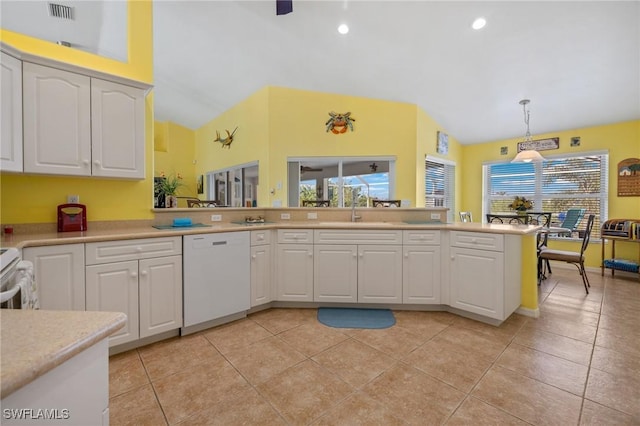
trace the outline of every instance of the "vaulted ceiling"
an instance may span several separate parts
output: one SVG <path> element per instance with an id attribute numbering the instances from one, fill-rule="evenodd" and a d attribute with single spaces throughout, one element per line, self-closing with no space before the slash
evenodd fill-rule
<path id="1" fill-rule="evenodd" d="M 261 1 L 155 1 L 154 10 L 155 111 L 158 120 L 170 120 L 195 129 L 267 85 L 271 85 L 413 103 L 417 105 L 464 145 L 521 136 L 526 132 L 520 99 L 530 98 L 532 134 L 640 119 L 640 3 L 635 1 L 531 1 L 464 2 L 458 1 L 315 1 L 293 0 L 293 12 L 279 17 L 275 13 L 275 0 Z M 488 20 L 485 29 L 472 30 L 471 22 L 481 15 Z M 343 36 L 336 30 L 340 23 L 349 24 L 350 32 Z"/>
<path id="2" fill-rule="evenodd" d="M 200 0 L 153 0 L 155 116 L 158 121 L 172 121 L 194 130 L 265 86 L 270 85 L 389 100 L 416 104 L 464 145 L 522 136 L 526 132 L 520 99 L 530 98 L 531 130 L 534 134 L 640 119 L 640 1 L 467 1 L 293 0 L 293 13 L 276 17 L 274 0 L 246 1 Z M 122 2 L 62 0 L 55 3 L 74 5 L 78 16 L 77 31 L 85 35 L 74 47 L 110 54 L 123 41 Z M 15 19 L 38 31 L 46 26 L 46 1 L 2 1 L 2 25 L 5 29 L 18 4 L 30 19 Z M 68 37 L 61 23 L 54 24 L 52 40 Z M 470 24 L 480 15 L 488 20 L 485 28 L 473 31 Z M 336 27 L 345 22 L 351 30 L 347 35 L 339 34 Z M 94 20 L 96 14 L 103 16 L 101 25 Z M 34 21 L 37 13 L 45 15 L 42 21 Z"/>

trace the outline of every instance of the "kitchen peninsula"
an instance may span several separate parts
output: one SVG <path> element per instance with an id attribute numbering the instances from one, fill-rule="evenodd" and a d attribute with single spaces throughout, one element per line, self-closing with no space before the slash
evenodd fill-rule
<path id="1" fill-rule="evenodd" d="M 99 299 L 98 281 L 92 281 L 93 276 L 128 261 L 135 269 L 130 274 L 140 277 L 133 283 L 127 278 L 120 292 L 109 296 L 110 301 L 122 299 L 122 306 L 135 306 L 135 311 L 127 312 L 128 319 L 125 328 L 111 338 L 112 350 L 124 350 L 177 334 L 196 331 L 183 329 L 182 292 L 182 236 L 226 232 L 249 232 L 250 238 L 246 250 L 251 252 L 250 265 L 235 265 L 251 268 L 250 309 L 201 326 L 205 328 L 245 316 L 247 312 L 273 307 L 302 306 L 315 307 L 326 303 L 416 310 L 445 310 L 496 325 L 515 312 L 537 317 L 537 293 L 535 263 L 535 226 L 470 223 L 444 223 L 446 209 L 357 209 L 358 222 L 350 222 L 351 210 L 335 208 L 243 208 L 233 209 L 200 208 L 196 209 L 156 209 L 154 221 L 89 223 L 89 231 L 58 233 L 41 229 L 33 234 L 19 227 L 11 238 L 3 240 L 3 245 L 14 245 L 22 249 L 24 258 L 33 260 L 37 269 L 40 252 L 48 256 L 51 250 L 64 250 L 66 254 L 60 258 L 74 259 L 69 248 L 74 247 L 77 255 L 68 270 L 79 269 L 74 289 L 68 288 L 71 277 L 59 285 L 68 287 L 63 291 L 54 283 L 43 279 L 40 286 L 43 309 L 96 310 L 121 310 L 109 305 L 104 307 Z M 154 296 L 153 270 L 147 264 L 155 260 L 173 272 L 159 275 L 162 298 Z M 170 227 L 174 219 L 187 217 L 202 227 Z M 264 223 L 251 223 L 244 221 L 248 217 L 264 219 Z M 332 269 L 336 275 L 328 276 L 320 273 Z M 222 220 L 212 222 L 212 215 Z M 40 271 L 39 277 L 50 276 Z"/>
<path id="2" fill-rule="evenodd" d="M 30 424 L 34 420 L 70 419 L 64 424 L 104 424 L 104 419 L 108 420 L 108 336 L 125 325 L 126 316 L 118 312 L 87 312 L 16 310 L 2 309 L 0 313 L 2 327 L 1 390 L 3 413 L 2 424 Z"/>

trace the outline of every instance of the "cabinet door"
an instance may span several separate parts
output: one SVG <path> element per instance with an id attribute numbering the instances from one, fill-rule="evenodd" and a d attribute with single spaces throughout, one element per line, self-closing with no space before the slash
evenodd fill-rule
<path id="1" fill-rule="evenodd" d="M 284 301 L 313 301 L 313 245 L 307 244 L 277 244 L 277 300 Z"/>
<path id="2" fill-rule="evenodd" d="M 393 245 L 358 245 L 358 302 L 375 303 L 402 303 L 402 247 Z"/>
<path id="3" fill-rule="evenodd" d="M 428 304 L 440 304 L 441 267 L 440 264 L 441 259 L 441 250 L 439 246 L 405 246 L 403 250 L 403 303 Z"/>
<path id="4" fill-rule="evenodd" d="M 91 111 L 92 125 L 91 129 L 92 145 L 92 175 L 101 177 L 144 178 L 145 130 L 145 92 L 141 89 L 93 78 L 91 82 Z"/>
<path id="5" fill-rule="evenodd" d="M 463 310 L 502 320 L 504 308 L 504 254 L 500 252 L 477 250 L 455 247 L 451 247 L 450 280 L 450 305 Z"/>
<path id="6" fill-rule="evenodd" d="M 22 146 L 23 142 L 22 123 L 22 62 L 19 60 L 5 53 L 1 52 L 0 62 L 1 86 L 2 94 L 1 99 L 0 160 L 0 170 L 5 171 L 23 172 L 23 151 Z"/>
<path id="7" fill-rule="evenodd" d="M 85 265 L 83 244 L 70 244 L 40 247 L 23 248 L 23 259 L 33 262 L 36 282 L 38 288 L 38 295 L 41 309 L 50 310 L 85 310 L 85 278 L 84 271 Z"/>
<path id="8" fill-rule="evenodd" d="M 253 246 L 250 251 L 251 257 L 251 307 L 261 305 L 272 301 L 271 277 L 272 251 L 270 245 L 263 245 L 259 246 Z"/>
<path id="9" fill-rule="evenodd" d="M 159 258 L 140 260 L 139 265 L 139 328 L 140 338 L 142 338 L 163 332 L 180 328 L 182 324 L 182 256 L 172 256 Z"/>
<path id="10" fill-rule="evenodd" d="M 90 109 L 90 77 L 25 62 L 23 67 L 24 147 L 24 172 L 90 176 L 91 172 L 91 132 Z"/>
<path id="11" fill-rule="evenodd" d="M 315 245 L 314 250 L 314 301 L 319 302 L 357 302 L 358 288 L 358 270 L 357 249 L 357 245 Z"/>
<path id="12" fill-rule="evenodd" d="M 86 266 L 86 309 L 92 311 L 101 311 L 124 312 L 127 316 L 126 326 L 109 337 L 109 345 L 112 346 L 136 340 L 139 336 L 139 325 L 138 314 L 139 310 L 138 283 L 138 261 L 128 261 L 123 262 Z"/>

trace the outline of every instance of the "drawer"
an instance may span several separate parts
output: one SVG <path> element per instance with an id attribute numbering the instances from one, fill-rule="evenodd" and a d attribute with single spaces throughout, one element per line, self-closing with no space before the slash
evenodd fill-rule
<path id="1" fill-rule="evenodd" d="M 502 252 L 504 249 L 504 235 L 498 234 L 457 231 L 451 231 L 450 238 L 450 246 L 497 251 Z"/>
<path id="2" fill-rule="evenodd" d="M 440 245 L 440 230 L 403 230 L 403 244 L 408 245 Z"/>
<path id="3" fill-rule="evenodd" d="M 316 244 L 395 244 L 397 245 L 402 244 L 402 231 L 386 230 L 361 230 L 339 229 L 318 229 L 314 231 L 314 240 Z"/>
<path id="4" fill-rule="evenodd" d="M 262 245 L 267 245 L 271 243 L 271 238 L 272 230 L 256 230 L 251 232 L 251 246 Z"/>
<path id="5" fill-rule="evenodd" d="M 305 229 L 280 229 L 276 231 L 278 232 L 277 239 L 277 243 L 313 243 L 313 230 Z"/>
<path id="6" fill-rule="evenodd" d="M 140 259 L 152 258 L 182 254 L 182 237 L 171 237 L 169 238 L 157 238 L 124 240 L 110 241 L 85 244 L 86 265 L 98 264 Z"/>

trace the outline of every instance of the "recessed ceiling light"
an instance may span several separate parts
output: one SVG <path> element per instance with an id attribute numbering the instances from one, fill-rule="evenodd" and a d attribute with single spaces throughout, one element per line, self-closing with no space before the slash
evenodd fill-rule
<path id="1" fill-rule="evenodd" d="M 348 25 L 344 24 L 340 24 L 338 28 L 338 32 L 343 35 L 348 33 L 349 32 L 349 28 Z"/>
<path id="2" fill-rule="evenodd" d="M 482 17 L 478 17 L 480 18 L 475 19 L 473 23 L 472 24 L 472 28 L 476 30 L 482 29 L 486 24 L 486 19 Z"/>

